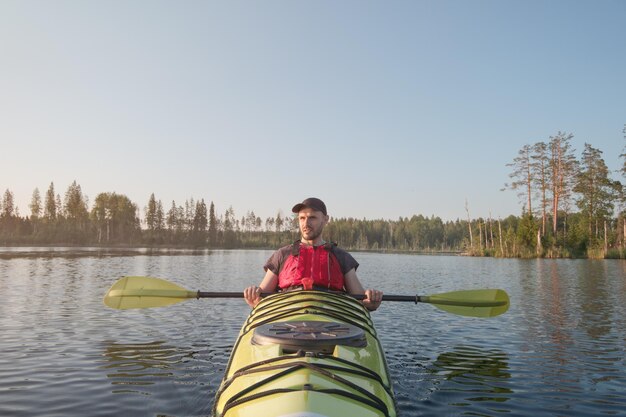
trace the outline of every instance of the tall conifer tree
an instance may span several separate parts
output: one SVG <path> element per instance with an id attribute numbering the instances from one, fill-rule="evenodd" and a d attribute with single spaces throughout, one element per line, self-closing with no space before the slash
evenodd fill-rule
<path id="1" fill-rule="evenodd" d="M 560 132 L 557 135 L 550 138 L 549 146 L 550 154 L 550 185 L 552 197 L 552 212 L 553 232 L 556 237 L 557 232 L 559 213 L 559 209 L 565 205 L 566 201 L 572 197 L 571 193 L 576 177 L 578 167 L 578 163 L 574 155 L 574 151 L 570 142 L 574 135 Z"/>
<path id="2" fill-rule="evenodd" d="M 44 217 L 48 220 L 53 221 L 51 220 L 56 220 L 57 216 L 57 207 L 56 203 L 54 185 L 52 181 L 46 193 L 44 208 Z"/>

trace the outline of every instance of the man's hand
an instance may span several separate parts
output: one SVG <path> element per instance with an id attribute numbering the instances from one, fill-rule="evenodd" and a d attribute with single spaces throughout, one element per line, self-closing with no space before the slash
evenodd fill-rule
<path id="1" fill-rule="evenodd" d="M 367 289 L 365 292 L 365 297 L 362 301 L 363 304 L 368 310 L 373 311 L 377 309 L 380 305 L 382 301 L 383 292 L 377 290 L 371 289 Z"/>
<path id="2" fill-rule="evenodd" d="M 244 291 L 244 296 L 245 300 L 250 307 L 254 308 L 261 300 L 261 288 L 256 286 L 249 286 L 251 287 L 247 287 Z"/>

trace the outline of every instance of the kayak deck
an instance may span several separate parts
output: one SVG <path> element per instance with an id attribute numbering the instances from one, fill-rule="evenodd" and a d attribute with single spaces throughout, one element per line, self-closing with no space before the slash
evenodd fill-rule
<path id="1" fill-rule="evenodd" d="M 265 298 L 253 310 L 242 328 L 215 400 L 214 413 L 216 417 L 336 417 L 357 416 L 366 417 L 395 416 L 395 402 L 382 347 L 378 339 L 369 313 L 359 302 L 348 296 L 318 291 L 296 291 L 276 294 Z"/>

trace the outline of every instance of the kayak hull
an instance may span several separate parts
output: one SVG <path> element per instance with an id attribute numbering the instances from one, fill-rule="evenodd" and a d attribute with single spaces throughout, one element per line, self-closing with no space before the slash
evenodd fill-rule
<path id="1" fill-rule="evenodd" d="M 242 328 L 232 353 L 221 385 L 216 395 L 213 413 L 215 417 L 335 417 L 358 416 L 365 417 L 396 416 L 395 402 L 383 350 L 368 312 L 358 301 L 346 295 L 316 291 L 295 291 L 276 294 L 265 298 L 254 308 Z"/>

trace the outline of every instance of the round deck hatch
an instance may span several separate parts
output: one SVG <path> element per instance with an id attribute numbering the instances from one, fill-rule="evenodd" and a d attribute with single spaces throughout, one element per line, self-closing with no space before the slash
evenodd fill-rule
<path id="1" fill-rule="evenodd" d="M 278 344 L 286 351 L 296 351 L 301 350 L 317 352 L 332 353 L 336 345 L 355 347 L 365 347 L 367 343 L 363 329 L 346 323 L 315 321 L 295 321 L 291 322 L 280 322 L 270 323 L 257 327 L 254 331 L 252 342 L 259 345 Z"/>

